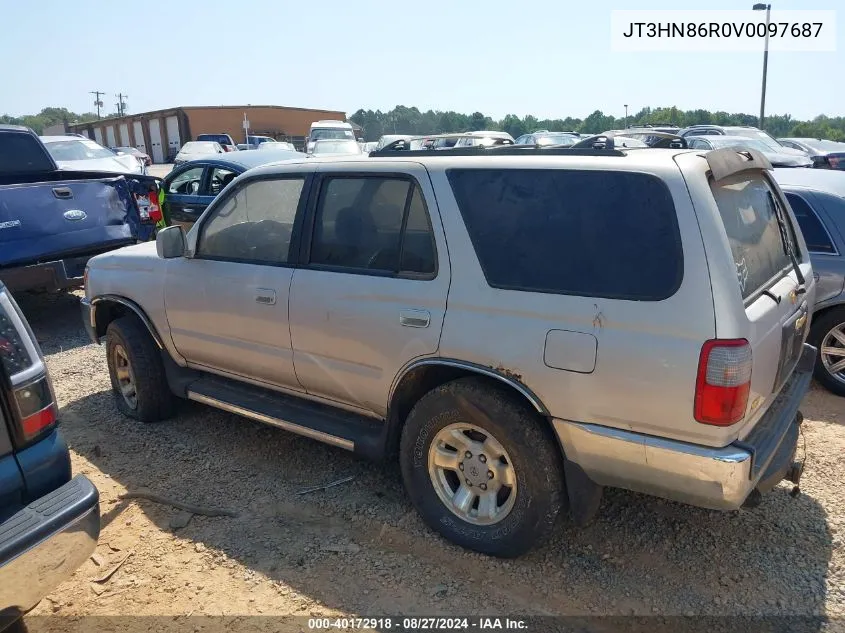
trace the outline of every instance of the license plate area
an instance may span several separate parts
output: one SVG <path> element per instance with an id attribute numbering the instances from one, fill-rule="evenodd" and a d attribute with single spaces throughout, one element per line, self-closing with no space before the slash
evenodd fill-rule
<path id="1" fill-rule="evenodd" d="M 775 383 L 775 392 L 779 391 L 791 374 L 801 356 L 802 350 L 809 331 L 809 311 L 806 302 L 784 323 L 782 328 L 781 345 L 781 352 L 777 376 Z"/>

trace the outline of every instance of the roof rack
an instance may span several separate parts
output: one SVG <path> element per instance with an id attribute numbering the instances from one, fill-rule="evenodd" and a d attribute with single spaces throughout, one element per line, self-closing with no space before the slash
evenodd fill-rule
<path id="1" fill-rule="evenodd" d="M 575 148 L 557 145 L 542 146 L 524 145 L 504 145 L 461 147 L 457 148 L 409 150 L 410 145 L 401 139 L 387 145 L 383 148 L 369 153 L 369 157 L 398 157 L 421 156 L 437 157 L 460 156 L 495 155 L 528 155 L 535 156 L 552 155 L 625 156 L 624 152 L 611 148 L 601 148 L 593 147 Z"/>

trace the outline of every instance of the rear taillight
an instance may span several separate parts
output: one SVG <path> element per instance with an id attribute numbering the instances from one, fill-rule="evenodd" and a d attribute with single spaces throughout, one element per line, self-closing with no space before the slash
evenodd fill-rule
<path id="1" fill-rule="evenodd" d="M 697 376 L 694 409 L 694 417 L 699 423 L 720 426 L 727 426 L 737 423 L 744 417 L 750 389 L 752 368 L 752 352 L 750 344 L 744 339 L 716 339 L 705 342 L 701 351 Z"/>
<path id="2" fill-rule="evenodd" d="M 14 396 L 19 416 L 23 442 L 27 443 L 31 440 L 56 424 L 57 418 L 57 408 L 51 384 L 46 375 L 32 383 L 13 389 Z"/>
<path id="3" fill-rule="evenodd" d="M 20 449 L 56 424 L 58 411 L 53 388 L 43 360 L 41 351 L 31 330 L 23 318 L 14 299 L 0 286 L 0 360 L 8 376 L 8 382 L 15 405 L 13 413 L 15 443 Z"/>

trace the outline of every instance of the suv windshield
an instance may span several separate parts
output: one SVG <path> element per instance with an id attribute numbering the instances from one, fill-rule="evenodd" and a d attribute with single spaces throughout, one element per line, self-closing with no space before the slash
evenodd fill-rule
<path id="1" fill-rule="evenodd" d="M 68 140 L 64 141 L 57 141 L 46 143 L 47 150 L 56 161 L 69 161 L 84 160 L 106 158 L 114 158 L 115 154 L 111 151 L 90 140 Z"/>
<path id="2" fill-rule="evenodd" d="M 536 143 L 538 145 L 571 145 L 580 141 L 580 137 L 573 134 L 559 133 L 547 133 L 549 134 L 535 135 Z"/>
<path id="3" fill-rule="evenodd" d="M 351 154 L 357 154 L 362 152 L 356 141 L 352 140 L 323 140 L 313 146 L 313 154 L 324 153 Z"/>
<path id="4" fill-rule="evenodd" d="M 783 275 L 792 265 L 788 248 L 797 254 L 798 250 L 793 231 L 790 226 L 789 237 L 791 244 L 787 245 L 784 241 L 778 219 L 778 210 L 775 205 L 776 194 L 762 174 L 742 173 L 718 183 L 711 181 L 710 185 L 727 234 L 735 264 L 737 277 L 744 300 L 770 285 L 773 280 Z"/>
<path id="5" fill-rule="evenodd" d="M 351 130 L 324 128 L 313 129 L 310 136 L 312 141 L 321 140 L 348 139 L 355 140 L 354 134 Z"/>
<path id="6" fill-rule="evenodd" d="M 775 139 L 765 132 L 757 129 L 749 128 L 725 128 L 726 133 L 756 139 L 763 143 L 769 148 L 768 151 L 773 151 L 778 152 L 783 151 L 784 146 Z"/>

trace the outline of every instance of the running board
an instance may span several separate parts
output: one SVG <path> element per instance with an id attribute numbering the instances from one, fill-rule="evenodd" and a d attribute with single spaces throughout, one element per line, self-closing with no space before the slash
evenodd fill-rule
<path id="1" fill-rule="evenodd" d="M 187 387 L 187 399 L 267 424 L 294 433 L 375 459 L 383 457 L 386 434 L 386 423 L 322 404 L 223 378 L 207 376 L 193 382 Z"/>

